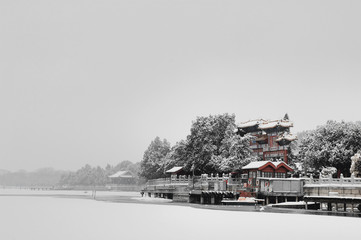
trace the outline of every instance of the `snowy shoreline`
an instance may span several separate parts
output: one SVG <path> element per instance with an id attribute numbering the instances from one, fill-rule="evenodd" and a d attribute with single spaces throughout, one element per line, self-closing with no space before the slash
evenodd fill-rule
<path id="1" fill-rule="evenodd" d="M 204 205 L 179 202 L 175 202 L 169 199 L 146 197 L 141 197 L 139 192 L 127 192 L 105 191 L 96 191 L 94 198 L 94 192 L 90 191 L 68 190 L 41 190 L 19 189 L 0 189 L 0 197 L 8 196 L 9 197 L 51 197 L 55 198 L 84 199 L 99 201 L 118 203 L 143 204 L 178 206 L 189 207 L 199 209 L 205 209 L 223 211 L 255 212 L 280 213 L 307 215 L 319 215 L 336 216 L 357 217 L 361 217 L 360 213 L 331 212 L 315 210 L 294 209 L 288 208 L 273 208 L 272 205 L 264 206 L 259 205 L 241 206 L 211 205 Z"/>

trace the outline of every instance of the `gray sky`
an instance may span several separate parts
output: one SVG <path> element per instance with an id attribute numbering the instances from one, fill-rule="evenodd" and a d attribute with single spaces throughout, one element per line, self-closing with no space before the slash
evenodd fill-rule
<path id="1" fill-rule="evenodd" d="M 23 169 L 32 170 L 42 167 L 74 170 L 87 163 L 94 165 L 116 164 L 123 160 L 140 161 L 147 146 L 157 136 L 168 139 L 172 144 L 186 137 L 195 117 L 228 112 L 235 114 L 238 122 L 256 118 L 274 119 L 281 118 L 287 112 L 295 125 L 293 132 L 314 128 L 330 119 L 350 121 L 361 120 L 360 100 L 361 54 L 361 1 L 304 0 L 299 1 L 183 0 L 109 0 L 89 1 L 71 0 L 51 1 L 1 0 L 0 8 L 0 168 L 12 170 Z"/>

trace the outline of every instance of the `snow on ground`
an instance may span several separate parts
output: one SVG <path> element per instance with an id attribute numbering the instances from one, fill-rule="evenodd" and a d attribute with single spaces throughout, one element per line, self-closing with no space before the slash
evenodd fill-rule
<path id="1" fill-rule="evenodd" d="M 79 196 L 86 196 L 91 197 L 93 193 L 91 190 L 37 190 L 25 189 L 13 188 L 0 188 L 0 196 L 3 195 L 40 195 L 38 196 L 45 195 L 56 195 L 60 196 L 64 195 Z M 96 196 L 100 197 L 103 196 L 124 196 L 139 197 L 141 193 L 137 192 L 132 192 L 110 191 L 96 191 Z"/>
<path id="2" fill-rule="evenodd" d="M 93 192 L 89 191 L 81 191 L 61 190 L 35 190 L 27 189 L 7 188 L 0 188 L 0 196 L 3 195 L 64 195 L 83 196 L 91 196 Z"/>
<path id="3" fill-rule="evenodd" d="M 13 240 L 33 239 L 40 240 L 78 240 L 121 239 L 125 240 L 166 239 L 176 240 L 193 239 L 279 239 L 305 239 L 309 238 L 332 239 L 358 238 L 361 219 L 357 218 L 287 214 L 282 214 L 259 212 L 218 211 L 181 206 L 106 202 L 87 199 L 15 196 L 0 196 L 0 239 Z M 280 228 L 283 224 L 285 228 Z"/>
<path id="4" fill-rule="evenodd" d="M 131 198 L 131 199 L 139 201 L 148 202 L 171 202 L 174 200 L 161 198 L 145 197 L 135 197 Z"/>
<path id="5" fill-rule="evenodd" d="M 271 204 L 271 206 L 284 205 L 305 205 L 307 204 L 303 201 L 298 201 L 300 202 L 284 202 L 276 204 Z M 308 204 L 316 204 L 313 202 L 308 202 Z"/>

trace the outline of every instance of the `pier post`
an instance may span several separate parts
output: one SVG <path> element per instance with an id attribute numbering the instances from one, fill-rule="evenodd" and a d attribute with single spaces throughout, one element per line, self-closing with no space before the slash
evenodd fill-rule
<path id="1" fill-rule="evenodd" d="M 201 194 L 200 200 L 200 204 L 204 204 L 204 198 Z"/>
<path id="2" fill-rule="evenodd" d="M 305 210 L 308 210 L 308 203 L 309 202 L 305 201 Z"/>
<path id="3" fill-rule="evenodd" d="M 267 196 L 266 199 L 266 205 L 270 204 L 269 203 L 269 196 Z"/>
<path id="4" fill-rule="evenodd" d="M 297 195 L 296 198 L 296 202 L 300 201 L 299 200 Z"/>
<path id="5" fill-rule="evenodd" d="M 278 196 L 276 196 L 276 204 L 278 204 Z"/>
<path id="6" fill-rule="evenodd" d="M 215 204 L 215 196 L 213 194 L 211 197 L 211 204 Z"/>
<path id="7" fill-rule="evenodd" d="M 328 211 L 332 211 L 332 203 L 327 203 L 327 209 Z"/>
<path id="8" fill-rule="evenodd" d="M 335 210 L 338 211 L 338 203 L 336 201 L 335 206 Z"/>

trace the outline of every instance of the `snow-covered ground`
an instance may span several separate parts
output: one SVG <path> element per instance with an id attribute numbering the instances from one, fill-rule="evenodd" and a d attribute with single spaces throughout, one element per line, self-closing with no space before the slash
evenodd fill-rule
<path id="1" fill-rule="evenodd" d="M 122 239 L 126 240 L 135 239 L 143 240 L 148 239 L 180 239 L 262 239 L 305 239 L 309 238 L 332 239 L 358 238 L 361 219 L 357 218 L 268 213 L 258 212 L 218 211 L 188 207 L 169 205 L 118 203 L 99 201 L 88 199 L 41 197 L 15 196 L 0 196 L 0 239 L 9 240 L 22 240 L 26 239 L 37 240 L 77 240 Z"/>
<path id="2" fill-rule="evenodd" d="M 81 190 L 33 190 L 29 189 L 9 188 L 0 188 L 0 196 L 3 195 L 40 195 L 38 196 L 45 195 L 53 195 L 62 196 L 62 195 L 66 196 L 70 195 L 72 196 L 76 196 L 91 197 L 93 193 L 91 190 L 79 191 Z M 96 196 L 122 196 L 139 197 L 141 193 L 137 192 L 128 192 L 106 191 L 96 191 Z"/>

